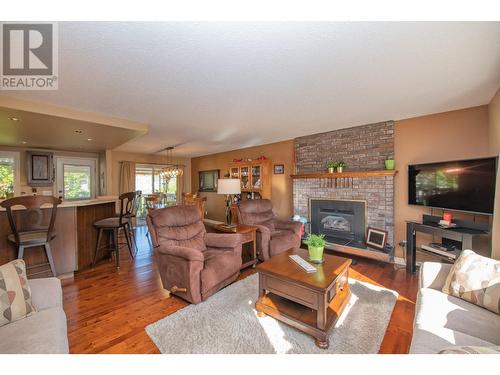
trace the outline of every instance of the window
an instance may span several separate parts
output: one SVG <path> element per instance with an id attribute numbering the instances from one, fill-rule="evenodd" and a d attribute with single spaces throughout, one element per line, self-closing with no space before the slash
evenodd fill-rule
<path id="1" fill-rule="evenodd" d="M 58 195 L 63 197 L 66 200 L 74 200 L 91 199 L 96 197 L 95 191 L 96 177 L 95 179 L 96 159 L 74 158 L 60 158 L 56 157 L 57 175 L 57 185 Z"/>
<path id="2" fill-rule="evenodd" d="M 167 181 L 162 181 L 160 174 L 163 166 L 157 165 L 138 164 L 136 167 L 136 190 L 142 191 L 142 200 L 144 195 L 149 195 L 157 193 L 161 193 L 161 203 L 165 205 L 171 205 L 176 203 L 177 199 L 177 180 L 175 177 L 171 178 Z M 141 217 L 146 215 L 145 209 L 143 209 L 144 205 L 144 201 L 141 201 L 139 205 L 138 216 Z"/>
<path id="3" fill-rule="evenodd" d="M 0 199 L 4 199 L 12 197 L 20 194 L 20 184 L 19 161 L 19 152 L 14 152 L 0 151 Z"/>

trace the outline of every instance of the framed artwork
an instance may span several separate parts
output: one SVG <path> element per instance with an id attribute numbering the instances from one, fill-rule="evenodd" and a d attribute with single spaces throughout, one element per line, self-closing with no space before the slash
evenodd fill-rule
<path id="1" fill-rule="evenodd" d="M 372 228 L 367 228 L 366 244 L 369 246 L 380 250 L 384 250 L 386 245 L 387 240 L 388 232 L 384 230 Z"/>
<path id="2" fill-rule="evenodd" d="M 217 184 L 220 174 L 220 170 L 211 170 L 207 171 L 199 171 L 199 191 L 202 192 L 217 192 Z"/>
<path id="3" fill-rule="evenodd" d="M 27 151 L 27 173 L 28 185 L 33 186 L 50 186 L 54 183 L 53 172 L 54 167 L 53 164 L 53 155 L 51 152 L 35 151 Z"/>
<path id="4" fill-rule="evenodd" d="M 284 164 L 274 164 L 274 174 L 284 174 Z"/>

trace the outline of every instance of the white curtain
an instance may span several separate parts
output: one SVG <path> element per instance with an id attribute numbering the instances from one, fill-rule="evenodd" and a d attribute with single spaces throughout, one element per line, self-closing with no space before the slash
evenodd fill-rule
<path id="1" fill-rule="evenodd" d="M 177 192 L 176 196 L 177 204 L 182 204 L 183 202 L 182 198 L 182 194 L 184 191 L 184 184 L 185 172 L 185 167 L 180 167 L 183 171 L 183 175 L 177 178 Z"/>
<path id="2" fill-rule="evenodd" d="M 120 194 L 127 192 L 135 191 L 136 164 L 135 162 L 126 161 L 122 161 L 120 166 L 120 170 L 119 189 Z"/>

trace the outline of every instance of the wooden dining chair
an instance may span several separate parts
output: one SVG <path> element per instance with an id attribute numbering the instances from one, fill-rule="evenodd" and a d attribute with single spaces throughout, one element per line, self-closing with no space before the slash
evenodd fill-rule
<path id="1" fill-rule="evenodd" d="M 149 195 L 144 198 L 145 207 L 147 210 L 154 209 L 158 208 L 160 203 L 160 198 L 158 195 L 154 194 L 155 195 Z"/>
<path id="2" fill-rule="evenodd" d="M 48 262 L 34 265 L 30 265 L 27 269 L 38 268 L 45 265 L 49 265 L 52 274 L 55 278 L 57 274 L 50 245 L 50 241 L 56 237 L 54 230 L 54 225 L 56 217 L 57 207 L 62 202 L 61 199 L 51 196 L 22 196 L 8 199 L 1 202 L 0 205 L 6 209 L 8 219 L 12 233 L 8 235 L 7 240 L 15 244 L 18 250 L 18 259 L 23 259 L 25 251 L 25 249 L 42 246 L 44 247 Z M 30 276 L 47 272 L 47 271 L 32 272 Z M 49 205 L 49 207 L 41 207 Z"/>
<path id="3" fill-rule="evenodd" d="M 206 205 L 207 197 L 201 197 L 197 195 L 190 193 L 183 193 L 183 204 L 186 205 L 193 205 L 197 206 L 199 212 L 202 219 L 205 217 L 206 211 Z"/>

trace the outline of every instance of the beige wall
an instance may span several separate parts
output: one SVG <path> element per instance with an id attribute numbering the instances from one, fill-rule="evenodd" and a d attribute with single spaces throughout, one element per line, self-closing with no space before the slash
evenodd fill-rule
<path id="1" fill-rule="evenodd" d="M 166 163 L 166 157 L 162 155 L 152 154 L 145 154 L 125 152 L 115 151 L 109 151 L 105 153 L 107 158 L 111 155 L 111 161 L 107 161 L 106 165 L 111 167 L 111 172 L 107 171 L 107 175 L 111 177 L 110 194 L 115 195 L 119 194 L 120 161 L 132 161 L 138 163 Z M 191 163 L 189 158 L 174 158 L 174 162 L 185 165 L 183 178 L 184 186 L 184 191 L 191 191 Z"/>
<path id="2" fill-rule="evenodd" d="M 290 174 L 293 174 L 294 158 L 293 140 L 280 142 L 216 154 L 193 158 L 191 161 L 192 171 L 191 176 L 193 192 L 197 191 L 199 183 L 198 178 L 198 171 L 220 169 L 221 177 L 228 172 L 230 163 L 236 158 L 254 158 L 263 155 L 269 158 L 272 164 L 284 164 L 285 173 L 281 175 L 276 175 L 272 174 L 272 191 L 271 196 L 275 213 L 281 218 L 287 218 L 291 216 L 293 211 L 292 194 L 292 185 Z M 200 193 L 207 198 L 207 217 L 214 220 L 224 221 L 224 196 L 213 193 Z"/>
<path id="3" fill-rule="evenodd" d="M 500 155 L 500 89 L 499 89 L 489 105 L 489 138 L 490 153 L 496 155 Z M 500 259 L 500 172 L 497 175 L 495 210 L 493 226 L 492 251 L 492 257 L 496 259 Z"/>
<path id="4" fill-rule="evenodd" d="M 395 152 L 396 168 L 399 172 L 395 180 L 395 245 L 406 238 L 406 229 L 405 220 L 420 220 L 423 213 L 430 213 L 430 209 L 408 205 L 408 183 L 407 168 L 409 164 L 482 157 L 490 155 L 488 146 L 489 138 L 488 105 L 402 120 L 395 123 Z M 490 220 L 485 216 L 477 216 L 477 220 Z M 470 217 L 470 215 L 455 213 L 456 216 Z M 402 253 L 398 251 L 398 257 Z"/>

